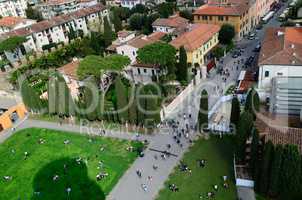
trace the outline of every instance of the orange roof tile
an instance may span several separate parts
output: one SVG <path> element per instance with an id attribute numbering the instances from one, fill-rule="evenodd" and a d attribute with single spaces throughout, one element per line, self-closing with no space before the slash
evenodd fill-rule
<path id="1" fill-rule="evenodd" d="M 302 65 L 302 28 L 294 27 L 287 27 L 275 28 L 271 27 L 266 29 L 265 37 L 262 43 L 262 47 L 260 52 L 259 57 L 258 65 L 272 64 L 279 65 Z"/>
<path id="2" fill-rule="evenodd" d="M 220 26 L 211 24 L 195 24 L 195 27 L 190 31 L 186 32 L 170 42 L 170 44 L 176 48 L 180 48 L 182 45 L 188 51 L 193 51 L 198 48 L 203 44 L 213 37 L 213 35 L 219 32 L 220 28 Z"/>
<path id="3" fill-rule="evenodd" d="M 232 0 L 234 1 L 229 1 L 229 3 L 221 3 L 210 2 L 207 4 L 203 5 L 199 8 L 192 14 L 196 15 L 214 15 L 219 16 L 217 15 L 230 16 L 240 16 L 247 11 L 249 7 L 248 2 L 249 1 L 241 0 Z"/>
<path id="4" fill-rule="evenodd" d="M 18 24 L 26 20 L 27 20 L 27 19 L 19 17 L 9 16 L 5 17 L 4 16 L 1 20 L 0 18 L 0 26 L 9 27 L 13 27 Z"/>
<path id="5" fill-rule="evenodd" d="M 172 16 L 168 18 L 160 18 L 156 20 L 152 23 L 152 26 L 157 26 L 172 27 L 176 28 L 186 26 L 188 25 L 188 20 L 177 15 L 173 16 Z"/>
<path id="6" fill-rule="evenodd" d="M 77 80 L 78 79 L 77 74 L 77 70 L 79 66 L 80 61 L 78 60 L 74 60 L 76 61 L 73 61 L 59 68 L 57 68 L 58 71 L 63 74 L 70 77 L 71 78 L 75 80 Z"/>

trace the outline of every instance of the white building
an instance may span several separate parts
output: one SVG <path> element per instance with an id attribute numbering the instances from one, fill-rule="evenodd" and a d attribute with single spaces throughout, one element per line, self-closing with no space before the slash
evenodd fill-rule
<path id="1" fill-rule="evenodd" d="M 9 32 L 2 35 L 1 39 L 3 40 L 9 37 L 16 36 L 23 36 L 27 38 L 27 41 L 23 43 L 24 49 L 26 53 L 31 52 L 43 51 L 45 46 L 48 45 L 61 42 L 65 44 L 69 42 L 68 34 L 71 28 L 75 31 L 80 33 L 81 32 L 84 36 L 89 34 L 91 28 L 90 24 L 101 23 L 99 20 L 108 15 L 108 11 L 105 6 L 101 4 L 97 4 L 96 6 L 86 8 L 67 14 L 54 17 L 49 20 L 45 20 L 31 25 L 24 28 L 20 28 Z M 20 55 L 19 56 L 12 52 L 5 52 L 7 59 L 12 63 L 19 61 Z"/>
<path id="2" fill-rule="evenodd" d="M 147 84 L 152 82 L 156 80 L 158 80 L 159 76 L 165 74 L 166 72 L 160 69 L 161 68 L 157 65 L 145 64 L 135 62 L 128 66 L 125 71 L 126 71 L 126 75 L 135 83 L 140 83 Z"/>
<path id="3" fill-rule="evenodd" d="M 131 61 L 131 63 L 134 63 L 136 61 L 137 53 L 138 49 L 142 48 L 147 45 L 155 42 L 160 40 L 165 34 L 166 33 L 159 32 L 155 32 L 148 36 L 142 34 L 142 35 L 137 36 L 130 40 L 116 47 L 116 52 L 121 55 L 124 55 L 129 57 Z"/>
<path id="4" fill-rule="evenodd" d="M 281 28 L 268 28 L 266 31 L 265 36 L 260 53 L 258 62 L 259 68 L 258 89 L 259 95 L 262 101 L 268 101 L 272 99 L 277 97 L 275 96 L 278 92 L 273 88 L 278 88 L 278 78 L 285 77 L 289 78 L 286 80 L 298 80 L 293 77 L 302 77 L 302 28 L 292 27 L 285 27 Z M 294 85 L 289 82 L 286 86 L 287 93 L 294 95 L 296 95 L 291 93 L 297 90 L 289 88 Z"/>
<path id="5" fill-rule="evenodd" d="M 22 17 L 26 17 L 26 15 L 25 11 L 27 8 L 27 1 L 25 0 L 0 0 L 0 15 L 3 17 L 9 16 Z"/>
<path id="6" fill-rule="evenodd" d="M 19 17 L 9 16 L 8 17 L 4 17 L 1 19 L 0 20 L 0 34 L 8 32 L 21 28 L 29 26 L 37 22 L 35 21 L 37 20 L 28 19 Z"/>
<path id="7" fill-rule="evenodd" d="M 98 3 L 97 0 L 48 0 L 48 1 L 40 5 L 39 4 L 39 9 L 44 19 L 49 19 L 55 16 L 70 13 L 76 11 L 80 9 L 89 7 L 94 6 Z"/>
<path id="8" fill-rule="evenodd" d="M 134 7 L 134 6 L 138 4 L 141 4 L 151 7 L 157 6 L 155 5 L 160 4 L 166 1 L 164 0 L 116 0 L 116 4 L 120 4 L 122 7 L 126 7 L 130 9 Z"/>

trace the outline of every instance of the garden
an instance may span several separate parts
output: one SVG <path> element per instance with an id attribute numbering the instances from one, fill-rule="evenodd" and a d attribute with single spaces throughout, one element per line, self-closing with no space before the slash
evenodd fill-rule
<path id="1" fill-rule="evenodd" d="M 123 174 L 135 160 L 138 154 L 137 152 L 143 147 L 141 143 L 115 139 L 84 136 L 74 133 L 69 133 L 46 129 L 32 128 L 22 130 L 16 133 L 6 141 L 0 145 L 0 155 L 2 159 L 0 165 L 0 189 L 1 187 L 0 199 L 42 199 L 46 200 L 61 199 L 104 199 L 112 189 Z"/>
<path id="2" fill-rule="evenodd" d="M 201 199 L 208 199 L 208 193 L 211 192 L 215 199 L 234 200 L 237 196 L 235 184 L 234 185 L 233 158 L 234 146 L 232 137 L 219 138 L 215 136 L 211 136 L 210 139 L 199 139 L 184 156 L 180 165 L 175 168 L 174 172 L 170 175 L 169 179 L 165 184 L 165 188 L 159 194 L 157 200 L 180 200 L 184 199 L 188 200 Z M 181 169 L 183 166 L 187 166 L 189 170 L 185 171 Z M 200 166 L 199 162 L 204 159 L 204 166 Z M 178 190 L 171 191 L 172 185 Z M 227 177 L 227 181 L 224 181 L 223 176 Z M 217 190 L 213 188 L 216 184 Z"/>

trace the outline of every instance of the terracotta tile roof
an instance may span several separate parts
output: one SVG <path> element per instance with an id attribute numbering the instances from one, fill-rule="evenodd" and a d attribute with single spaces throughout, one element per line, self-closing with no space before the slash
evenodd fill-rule
<path id="1" fill-rule="evenodd" d="M 191 31 L 186 32 L 170 42 L 170 44 L 176 48 L 180 48 L 182 45 L 188 51 L 193 51 L 200 47 L 203 44 L 213 37 L 213 35 L 219 32 L 221 26 L 209 24 L 195 24 Z"/>
<path id="2" fill-rule="evenodd" d="M 130 31 L 122 30 L 124 31 L 120 31 L 117 33 L 118 37 L 120 37 L 124 38 L 134 33 L 134 31 Z"/>
<path id="3" fill-rule="evenodd" d="M 176 28 L 186 26 L 188 25 L 188 20 L 177 15 L 173 16 L 172 16 L 168 18 L 160 18 L 156 20 L 152 23 L 152 26 L 159 26 L 168 27 L 172 27 Z"/>
<path id="4" fill-rule="evenodd" d="M 152 40 L 153 41 L 157 41 L 164 37 L 166 34 L 167 33 L 159 32 L 153 32 L 152 34 L 148 35 L 148 39 Z"/>
<path id="5" fill-rule="evenodd" d="M 74 12 L 58 16 L 56 16 L 48 20 L 44 20 L 37 23 L 31 25 L 25 28 L 22 28 L 11 31 L 5 34 L 3 34 L 3 37 L 18 36 L 24 36 L 29 35 L 36 32 L 40 32 L 42 31 L 50 28 L 73 20 L 79 18 L 80 18 L 103 10 L 107 8 L 102 4 L 98 4 L 93 6 L 81 9 Z"/>
<path id="6" fill-rule="evenodd" d="M 77 74 L 77 70 L 79 66 L 80 60 L 77 60 L 73 61 L 59 68 L 57 68 L 57 72 L 58 71 L 63 74 L 75 80 L 77 80 L 78 79 Z"/>
<path id="7" fill-rule="evenodd" d="M 29 19 L 22 18 L 20 17 L 8 16 L 6 17 L 2 17 L 4 18 L 0 19 L 0 26 L 7 27 L 13 27 L 20 23 L 21 23 Z"/>
<path id="8" fill-rule="evenodd" d="M 48 5 L 55 5 L 68 3 L 76 0 L 47 0 L 45 4 Z"/>
<path id="9" fill-rule="evenodd" d="M 203 5 L 199 8 L 192 14 L 197 15 L 212 15 L 219 16 L 217 15 L 230 16 L 240 16 L 244 13 L 249 9 L 249 6 L 248 1 L 244 0 L 233 0 L 227 2 L 229 3 L 208 2 L 210 3 Z"/>
<path id="10" fill-rule="evenodd" d="M 294 27 L 287 27 L 275 28 L 271 27 L 266 29 L 265 37 L 263 41 L 261 50 L 259 56 L 258 65 L 272 64 L 275 65 L 302 65 L 302 28 Z"/>
<path id="11" fill-rule="evenodd" d="M 153 41 L 149 40 L 146 39 L 148 38 L 144 35 L 140 35 L 138 36 L 137 36 L 128 42 L 127 44 L 136 48 L 141 48 L 149 44 L 153 43 Z"/>
<path id="12" fill-rule="evenodd" d="M 271 142 L 275 145 L 279 144 L 283 145 L 290 144 L 297 145 L 300 152 L 301 154 L 302 152 L 302 129 L 298 128 L 284 127 L 275 126 L 273 127 L 268 127 L 265 136 L 265 141 L 273 141 Z"/>

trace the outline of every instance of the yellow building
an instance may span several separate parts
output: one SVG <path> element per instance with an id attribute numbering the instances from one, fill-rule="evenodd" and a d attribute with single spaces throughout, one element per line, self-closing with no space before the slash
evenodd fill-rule
<path id="1" fill-rule="evenodd" d="M 209 24 L 193 24 L 188 32 L 186 32 L 170 42 L 171 45 L 178 49 L 183 45 L 185 49 L 187 54 L 187 62 L 193 66 L 197 65 L 202 66 L 207 66 L 208 68 L 213 66 L 213 61 L 214 61 L 210 55 L 210 51 L 219 43 L 218 38 L 219 31 L 221 26 Z"/>
<path id="2" fill-rule="evenodd" d="M 5 99 L 1 98 L 0 101 L 0 132 L 3 130 L 10 128 L 11 128 L 16 121 L 25 117 L 27 111 L 23 103 L 17 103 L 13 100 L 9 99 Z"/>
<path id="3" fill-rule="evenodd" d="M 216 25 L 230 24 L 234 26 L 236 34 L 236 39 L 240 39 L 249 32 L 251 27 L 250 22 L 249 8 L 250 6 L 249 1 L 245 0 L 223 0 L 218 3 L 216 2 L 209 2 L 198 9 L 193 13 L 194 17 L 194 22 L 197 23 L 215 24 Z"/>

